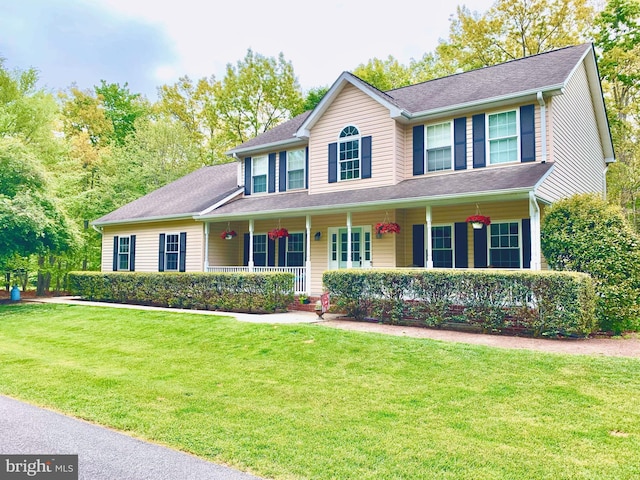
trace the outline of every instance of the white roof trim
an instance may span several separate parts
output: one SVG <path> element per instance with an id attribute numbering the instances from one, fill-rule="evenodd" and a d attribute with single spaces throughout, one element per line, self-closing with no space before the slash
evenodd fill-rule
<path id="1" fill-rule="evenodd" d="M 225 151 L 225 155 L 231 156 L 240 154 L 241 155 L 247 153 L 259 152 L 261 150 L 269 150 L 275 147 L 281 146 L 282 147 L 291 145 L 296 144 L 306 145 L 306 141 L 304 139 L 296 137 L 292 137 L 291 139 L 282 140 L 266 144 L 262 144 L 238 149 L 233 149 L 226 152 Z"/>
<path id="2" fill-rule="evenodd" d="M 113 220 L 100 222 L 96 221 L 91 222 L 91 225 L 100 226 L 104 226 L 124 224 L 141 223 L 146 223 L 162 221 L 177 220 L 183 219 L 187 220 L 193 218 L 194 213 L 188 213 L 169 215 L 154 216 L 150 217 L 134 218 L 119 220 Z"/>
<path id="3" fill-rule="evenodd" d="M 373 87 L 367 85 L 357 77 L 348 72 L 343 72 L 333 84 L 320 102 L 299 128 L 296 133 L 296 137 L 303 138 L 308 138 L 310 135 L 310 130 L 325 112 L 347 83 L 352 85 L 371 98 L 389 110 L 391 119 L 401 116 L 404 111 L 392 103 L 384 99 L 382 95 L 377 95 L 372 89 Z"/>
<path id="4" fill-rule="evenodd" d="M 216 209 L 222 205 L 226 204 L 229 201 L 244 192 L 244 186 L 236 191 L 204 210 L 193 217 L 205 215 Z"/>

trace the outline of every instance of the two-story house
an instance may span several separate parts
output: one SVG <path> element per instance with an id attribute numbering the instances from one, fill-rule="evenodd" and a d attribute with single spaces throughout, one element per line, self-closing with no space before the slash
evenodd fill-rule
<path id="1" fill-rule="evenodd" d="M 583 44 L 385 92 L 381 92 L 348 72 L 340 75 L 317 107 L 228 151 L 234 162 L 200 169 L 93 222 L 103 232 L 103 271 L 241 271 L 286 270 L 296 274 L 296 291 L 316 295 L 322 291 L 322 272 L 340 268 L 483 268 L 542 269 L 545 263 L 540 250 L 540 220 L 545 208 L 558 199 L 580 192 L 605 193 L 605 172 L 614 156 L 593 46 Z M 491 218 L 490 225 L 475 229 L 464 220 L 477 212 Z M 398 223 L 401 232 L 376 235 L 375 225 L 381 222 Z M 288 236 L 271 239 L 267 233 L 278 228 L 287 230 Z M 232 230 L 238 234 L 225 239 L 223 233 Z"/>

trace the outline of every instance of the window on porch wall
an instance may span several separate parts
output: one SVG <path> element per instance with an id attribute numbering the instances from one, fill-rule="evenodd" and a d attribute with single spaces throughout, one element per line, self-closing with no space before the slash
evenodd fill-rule
<path id="1" fill-rule="evenodd" d="M 445 226 L 432 226 L 432 256 L 434 267 L 439 268 L 452 268 L 454 263 L 453 256 L 453 243 L 452 228 L 449 224 Z"/>
<path id="2" fill-rule="evenodd" d="M 305 265 L 305 254 L 304 247 L 305 245 L 303 233 L 290 233 L 286 240 L 286 266 L 296 266 L 300 267 Z"/>
<path id="3" fill-rule="evenodd" d="M 500 223 L 492 223 L 489 227 L 489 246 L 489 265 L 498 268 L 520 268 L 520 260 L 521 254 L 520 249 L 519 226 L 519 222 L 504 222 Z"/>

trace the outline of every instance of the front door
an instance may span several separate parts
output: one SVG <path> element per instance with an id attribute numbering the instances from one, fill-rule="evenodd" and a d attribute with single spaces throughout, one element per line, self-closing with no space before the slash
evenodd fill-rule
<path id="1" fill-rule="evenodd" d="M 371 267 L 371 226 L 364 227 L 352 227 L 351 232 L 351 259 L 353 268 L 366 268 Z M 348 233 L 347 228 L 329 228 L 329 235 L 330 242 L 329 249 L 329 269 L 347 268 L 348 264 Z"/>

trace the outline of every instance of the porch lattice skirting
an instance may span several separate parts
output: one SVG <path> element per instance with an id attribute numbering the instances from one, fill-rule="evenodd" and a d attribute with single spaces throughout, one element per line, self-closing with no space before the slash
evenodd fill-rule
<path id="1" fill-rule="evenodd" d="M 245 266 L 207 266 L 207 272 L 224 273 L 260 272 L 279 272 L 292 273 L 294 276 L 294 285 L 295 293 L 298 294 L 307 292 L 307 283 L 306 267 L 284 267 L 266 266 L 268 267 L 258 266 L 251 267 Z"/>

